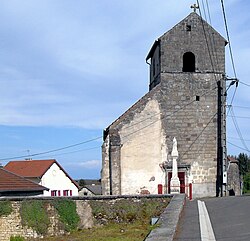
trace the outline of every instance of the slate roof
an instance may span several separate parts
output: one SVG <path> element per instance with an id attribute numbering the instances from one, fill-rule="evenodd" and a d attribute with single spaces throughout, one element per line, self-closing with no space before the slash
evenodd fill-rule
<path id="1" fill-rule="evenodd" d="M 101 179 L 79 179 L 81 180 L 76 181 L 82 185 L 79 186 L 94 185 L 101 185 Z"/>
<path id="2" fill-rule="evenodd" d="M 39 191 L 48 190 L 47 188 L 38 184 L 23 177 L 17 175 L 13 173 L 2 168 L 0 168 L 0 192 L 6 192 L 11 191 L 9 192 L 18 191 Z"/>
<path id="3" fill-rule="evenodd" d="M 85 188 L 89 190 L 91 192 L 96 195 L 101 195 L 102 193 L 101 185 L 86 185 L 82 188 Z"/>
<path id="4" fill-rule="evenodd" d="M 14 161 L 10 161 L 9 163 L 5 164 L 7 165 L 3 168 L 20 176 L 22 176 L 28 178 L 42 178 L 42 177 L 51 166 L 55 163 L 59 166 L 59 167 L 71 181 L 75 184 L 77 188 L 79 188 L 78 184 L 74 181 L 60 165 L 55 159 L 51 159 L 49 160 L 34 160 Z"/>

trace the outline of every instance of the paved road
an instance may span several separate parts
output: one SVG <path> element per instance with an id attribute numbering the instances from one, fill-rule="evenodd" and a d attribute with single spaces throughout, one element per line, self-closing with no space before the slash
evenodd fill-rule
<path id="1" fill-rule="evenodd" d="M 208 212 L 208 216 L 209 216 L 216 241 L 250 241 L 250 196 L 241 196 L 237 197 L 231 197 L 217 198 L 203 199 Z M 185 207 L 179 224 L 177 233 L 175 241 L 201 241 L 206 240 L 202 234 L 201 236 L 200 218 L 204 218 L 199 216 L 198 205 L 197 200 L 189 202 L 189 200 Z"/>

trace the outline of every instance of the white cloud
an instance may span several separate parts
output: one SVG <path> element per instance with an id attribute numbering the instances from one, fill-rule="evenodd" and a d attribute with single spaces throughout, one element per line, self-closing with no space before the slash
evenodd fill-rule
<path id="1" fill-rule="evenodd" d="M 0 32 L 2 36 L 0 62 L 0 107 L 1 111 L 0 124 L 26 126 L 78 126 L 88 128 L 104 128 L 116 118 L 147 91 L 148 83 L 148 67 L 145 63 L 145 57 L 155 39 L 168 30 L 191 12 L 190 6 L 194 2 L 190 0 L 183 2 L 180 8 L 180 1 L 142 0 L 135 1 L 97 0 L 88 0 L 78 1 L 73 4 L 69 1 L 59 0 L 52 1 L 46 0 L 35 1 L 29 0 L 22 2 L 15 0 L 1 1 Z M 249 6 L 236 5 L 237 0 L 226 1 L 226 7 L 230 33 L 232 37 L 236 59 L 236 63 L 244 73 L 241 78 L 247 78 L 247 64 L 248 55 L 246 50 L 250 33 L 244 24 L 249 18 L 248 12 Z M 213 1 L 209 1 L 210 7 L 212 22 L 225 37 L 225 32 L 220 3 Z M 236 17 L 242 11 L 241 18 Z M 231 69 L 229 62 L 228 73 Z"/>
<path id="2" fill-rule="evenodd" d="M 85 161 L 70 163 L 64 164 L 65 166 L 76 167 L 82 168 L 93 169 L 100 168 L 101 166 L 101 161 L 99 160 L 87 160 L 89 161 Z"/>

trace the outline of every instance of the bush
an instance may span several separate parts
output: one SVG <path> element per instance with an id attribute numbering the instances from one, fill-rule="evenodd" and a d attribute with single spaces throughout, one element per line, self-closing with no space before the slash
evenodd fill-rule
<path id="1" fill-rule="evenodd" d="M 42 234 L 46 234 L 50 223 L 45 204 L 46 203 L 40 200 L 34 200 L 32 201 L 26 201 L 22 202 L 21 209 L 20 211 L 21 215 L 22 225 L 25 226 L 25 225 L 35 230 L 37 233 Z"/>
<path id="2" fill-rule="evenodd" d="M 80 219 L 76 211 L 76 206 L 75 202 L 71 200 L 61 199 L 57 199 L 53 201 L 53 204 L 59 215 L 60 222 L 61 221 L 64 225 L 64 227 L 65 231 L 69 232 L 73 230 L 76 230 Z"/>
<path id="3" fill-rule="evenodd" d="M 4 216 L 4 215 L 6 216 L 12 213 L 12 206 L 10 201 L 0 201 L 0 216 Z"/>
<path id="4" fill-rule="evenodd" d="M 10 241 L 25 241 L 25 238 L 21 236 L 11 236 L 10 239 Z"/>
<path id="5" fill-rule="evenodd" d="M 141 198 L 140 200 L 126 199 L 117 200 L 112 202 L 91 201 L 90 203 L 94 217 L 98 225 L 99 224 L 106 224 L 111 222 L 120 223 L 132 223 L 138 221 L 148 223 L 151 217 L 160 215 L 167 205 L 170 199 L 165 199 L 157 200 Z"/>
<path id="6" fill-rule="evenodd" d="M 250 193 L 250 172 L 247 172 L 244 177 L 243 180 L 243 193 Z"/>

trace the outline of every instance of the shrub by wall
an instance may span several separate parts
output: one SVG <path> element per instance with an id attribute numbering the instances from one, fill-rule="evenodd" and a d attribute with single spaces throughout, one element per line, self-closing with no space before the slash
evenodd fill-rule
<path id="1" fill-rule="evenodd" d="M 28 201 L 23 201 L 20 209 L 20 212 L 22 224 L 23 226 L 27 226 L 35 230 L 38 234 L 42 234 L 42 235 L 46 234 L 50 223 L 46 207 L 46 202 L 41 200 L 32 200 Z"/>
<path id="2" fill-rule="evenodd" d="M 11 214 L 12 210 L 12 206 L 10 201 L 1 201 L 0 204 L 0 216 L 4 216 L 4 215 L 6 216 L 10 214 Z"/>
<path id="3" fill-rule="evenodd" d="M 80 220 L 79 216 L 77 213 L 76 208 L 76 204 L 74 201 L 65 199 L 56 199 L 52 201 L 53 205 L 56 209 L 59 215 L 60 220 L 64 225 L 64 227 L 65 231 L 69 232 L 73 230 L 77 229 L 78 224 Z"/>
<path id="4" fill-rule="evenodd" d="M 25 241 L 25 238 L 21 236 L 11 236 L 10 239 L 10 241 Z"/>

